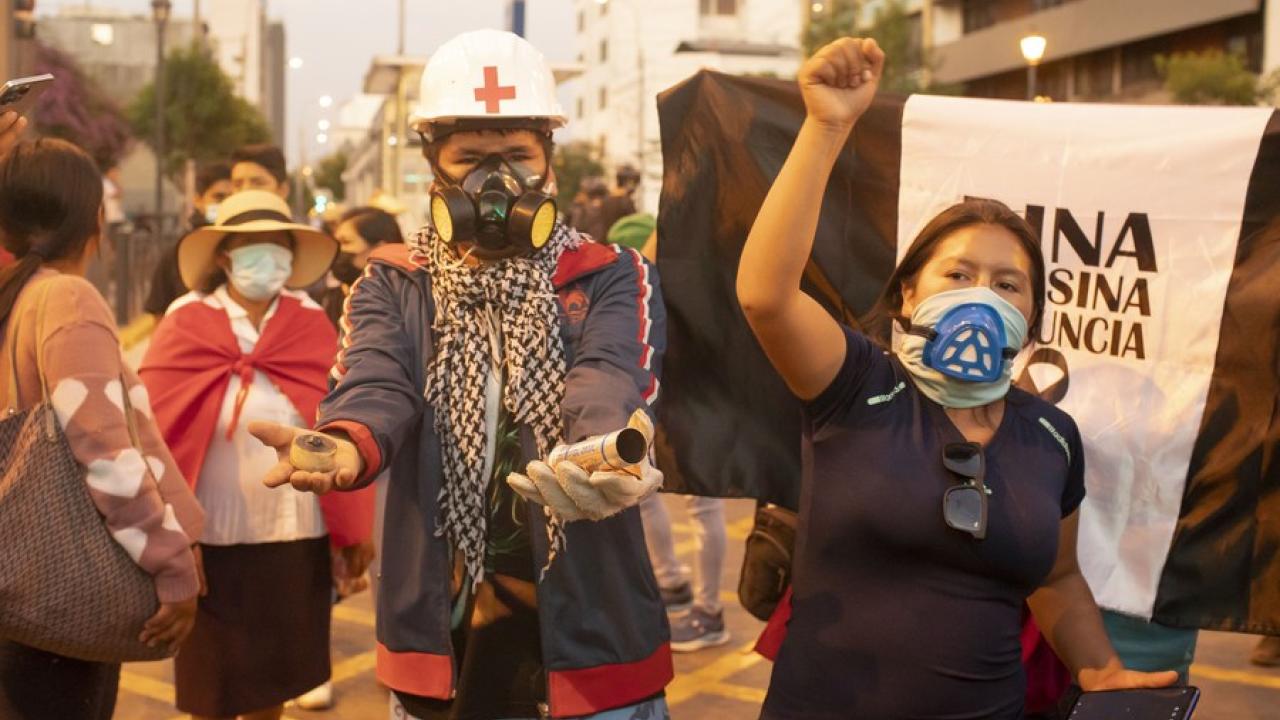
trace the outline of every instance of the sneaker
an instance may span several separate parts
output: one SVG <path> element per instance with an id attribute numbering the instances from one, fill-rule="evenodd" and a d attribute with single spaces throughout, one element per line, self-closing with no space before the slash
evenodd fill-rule
<path id="1" fill-rule="evenodd" d="M 660 587 L 660 594 L 667 613 L 677 613 L 689 610 L 693 602 L 692 590 L 688 581 L 672 588 Z"/>
<path id="2" fill-rule="evenodd" d="M 1261 639 L 1255 648 L 1250 658 L 1250 662 L 1255 665 L 1266 667 L 1273 667 L 1280 666 L 1280 636 L 1274 636 L 1272 637 L 1265 637 Z"/>
<path id="3" fill-rule="evenodd" d="M 321 685 L 296 698 L 293 702 L 299 708 L 310 711 L 319 711 L 331 709 L 333 705 L 333 690 L 331 681 L 327 681 Z"/>
<path id="4" fill-rule="evenodd" d="M 730 636 L 724 625 L 722 611 L 714 614 L 709 613 L 695 606 L 686 614 L 672 621 L 671 630 L 671 649 L 677 652 L 692 652 L 701 649 L 723 645 L 729 642 Z"/>

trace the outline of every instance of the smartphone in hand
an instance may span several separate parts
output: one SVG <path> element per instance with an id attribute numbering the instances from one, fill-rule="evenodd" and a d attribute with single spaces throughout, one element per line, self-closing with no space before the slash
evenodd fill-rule
<path id="1" fill-rule="evenodd" d="M 1111 691 L 1087 692 L 1080 695 L 1068 716 L 1068 720 L 1189 720 L 1199 699 L 1200 689 L 1193 687 L 1171 687 L 1165 688 L 1117 690 Z"/>
<path id="2" fill-rule="evenodd" d="M 29 114 L 38 97 L 51 86 L 55 79 L 53 75 L 45 73 L 41 75 L 12 79 L 0 86 L 0 114 L 11 111 L 16 112 L 21 116 L 25 116 Z"/>

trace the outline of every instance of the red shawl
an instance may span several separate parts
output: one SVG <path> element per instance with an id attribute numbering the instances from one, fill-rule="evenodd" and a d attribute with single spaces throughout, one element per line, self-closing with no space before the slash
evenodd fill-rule
<path id="1" fill-rule="evenodd" d="M 283 294 L 252 353 L 243 355 L 225 310 L 194 301 L 168 313 L 157 327 L 139 373 L 149 393 L 155 419 L 180 469 L 194 490 L 215 431 L 232 374 L 240 376 L 241 388 L 234 413 L 232 431 L 238 422 L 241 409 L 255 372 L 263 372 L 289 400 L 309 427 L 315 424 L 318 406 L 327 391 L 327 376 L 337 348 L 337 334 L 322 310 L 305 308 L 299 300 Z M 340 547 L 367 540 L 371 534 L 373 497 L 372 487 L 352 493 L 331 493 L 321 497 L 321 505 L 333 544 Z"/>

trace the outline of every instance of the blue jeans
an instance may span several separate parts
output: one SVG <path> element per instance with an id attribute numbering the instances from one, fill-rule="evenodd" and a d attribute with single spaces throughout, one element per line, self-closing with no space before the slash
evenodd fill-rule
<path id="1" fill-rule="evenodd" d="M 1102 609 L 1102 618 L 1108 635 L 1120 659 L 1126 668 L 1147 672 L 1174 670 L 1178 672 L 1180 683 L 1186 684 L 1190 666 L 1194 657 L 1198 631 L 1165 626 Z"/>
<path id="2" fill-rule="evenodd" d="M 582 717 L 574 720 L 670 720 L 669 712 L 664 698 L 656 698 L 639 704 Z M 407 713 L 397 699 L 395 693 L 390 693 L 390 720 L 416 720 Z M 512 718 L 506 720 L 540 720 L 537 718 Z"/>

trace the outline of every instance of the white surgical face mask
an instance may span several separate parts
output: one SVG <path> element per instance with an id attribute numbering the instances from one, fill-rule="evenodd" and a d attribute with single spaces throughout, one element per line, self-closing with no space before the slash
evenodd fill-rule
<path id="1" fill-rule="evenodd" d="M 292 252 L 287 248 L 271 243 L 262 243 L 235 248 L 228 253 L 231 263 L 229 281 L 242 296 L 253 301 L 264 301 L 275 297 L 281 290 L 292 273 Z"/>
<path id="2" fill-rule="evenodd" d="M 959 380 L 926 365 L 925 356 L 926 337 L 905 332 L 901 337 L 898 350 L 898 358 L 911 375 L 920 391 L 936 403 L 949 408 L 973 408 L 994 402 L 1007 395 L 1012 379 L 1012 359 L 1005 360 L 998 379 L 993 382 L 978 382 Z M 910 320 L 914 328 L 932 328 L 938 325 L 951 310 L 965 304 L 982 304 L 994 309 L 1003 322 L 1007 347 L 1020 351 L 1027 334 L 1027 321 L 1019 310 L 988 287 L 977 287 L 938 293 L 926 299 L 915 308 Z"/>
<path id="3" fill-rule="evenodd" d="M 206 221 L 210 224 L 214 224 L 216 223 L 219 204 L 215 203 L 212 203 L 207 206 L 204 214 Z"/>

